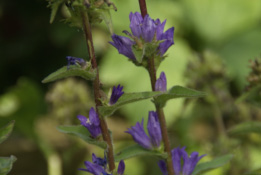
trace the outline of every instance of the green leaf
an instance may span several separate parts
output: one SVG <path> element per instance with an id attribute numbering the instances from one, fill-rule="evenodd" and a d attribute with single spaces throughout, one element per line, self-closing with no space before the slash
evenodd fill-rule
<path id="1" fill-rule="evenodd" d="M 113 33 L 113 28 L 111 16 L 109 9 L 102 9 L 98 10 L 100 13 L 101 18 L 103 19 L 110 32 L 111 36 L 114 32 Z"/>
<path id="2" fill-rule="evenodd" d="M 247 92 L 243 94 L 240 98 L 238 98 L 237 102 L 241 102 L 244 101 L 257 106 L 260 107 L 261 107 L 261 93 L 260 95 L 261 89 L 261 85 L 259 85 L 257 86 L 252 88 Z"/>
<path id="3" fill-rule="evenodd" d="M 230 161 L 233 157 L 233 155 L 232 154 L 229 154 L 222 156 L 214 159 L 214 160 L 198 164 L 194 170 L 192 174 L 193 175 L 201 174 L 205 172 L 209 171 L 213 169 L 218 168 L 224 165 Z"/>
<path id="4" fill-rule="evenodd" d="M 202 92 L 187 88 L 180 86 L 175 86 L 168 90 L 168 91 L 163 93 L 160 95 L 155 99 L 155 103 L 161 107 L 164 107 L 167 101 L 171 99 L 180 98 L 190 98 L 203 97 L 207 94 L 203 92 Z"/>
<path id="5" fill-rule="evenodd" d="M 0 157 L 0 175 L 5 175 L 9 173 L 12 168 L 13 163 L 18 159 L 14 156 L 12 155 L 9 157 Z"/>
<path id="6" fill-rule="evenodd" d="M 80 125 L 76 126 L 58 126 L 57 129 L 61 132 L 74 135 L 79 137 L 88 143 L 91 144 L 101 147 L 102 149 L 106 149 L 107 147 L 107 146 L 106 142 L 97 140 L 92 138 L 90 133 L 89 132 L 84 126 Z"/>
<path id="7" fill-rule="evenodd" d="M 8 138 L 12 131 L 14 126 L 15 121 L 14 120 L 8 123 L 8 124 L 1 128 L 0 129 L 0 143 L 1 143 Z"/>
<path id="8" fill-rule="evenodd" d="M 231 135 L 235 136 L 247 134 L 252 133 L 257 133 L 261 134 L 261 122 L 254 121 L 251 121 L 247 122 L 241 123 L 235 126 L 228 130 L 228 134 Z"/>
<path id="9" fill-rule="evenodd" d="M 160 94 L 160 92 L 142 92 L 138 93 L 124 93 L 114 105 L 108 106 L 102 106 L 98 107 L 99 113 L 103 116 L 109 116 L 113 114 L 113 112 L 123 105 L 134 102 L 150 98 Z"/>
<path id="10" fill-rule="evenodd" d="M 152 150 L 148 150 L 141 147 L 140 145 L 136 144 L 131 146 L 130 146 L 124 149 L 115 155 L 115 161 L 118 162 L 121 160 L 124 160 L 132 157 L 139 156 L 156 156 L 162 158 L 160 159 L 165 159 L 167 158 L 167 154 L 165 153 L 161 153 L 158 151 Z"/>
<path id="11" fill-rule="evenodd" d="M 60 79 L 72 76 L 79 76 L 87 80 L 94 80 L 96 76 L 96 71 L 90 68 L 90 65 L 85 69 L 78 65 L 73 65 L 72 67 L 71 65 L 69 69 L 67 69 L 67 66 L 65 66 L 59 69 L 55 72 L 46 77 L 42 82 L 42 83 L 46 83 L 54 81 Z"/>

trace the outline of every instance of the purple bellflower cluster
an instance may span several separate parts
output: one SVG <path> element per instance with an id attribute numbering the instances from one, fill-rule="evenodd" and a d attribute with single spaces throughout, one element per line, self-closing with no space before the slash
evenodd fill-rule
<path id="1" fill-rule="evenodd" d="M 191 175 L 196 165 L 201 158 L 205 156 L 206 155 L 203 155 L 199 156 L 198 152 L 192 152 L 190 156 L 189 156 L 185 150 L 185 147 L 181 148 L 177 147 L 179 148 L 176 148 L 171 151 L 172 157 L 172 162 L 175 174 L 178 175 Z M 166 163 L 165 162 L 161 160 L 158 164 L 163 174 L 164 175 L 168 175 Z M 183 162 L 183 165 L 180 163 Z"/>
<path id="2" fill-rule="evenodd" d="M 116 88 L 114 85 L 112 92 L 109 103 L 111 105 L 115 104 L 118 100 L 124 93 L 122 90 L 123 88 L 123 86 L 120 86 L 120 83 Z"/>
<path id="3" fill-rule="evenodd" d="M 93 138 L 95 138 L 99 136 L 100 135 L 101 135 L 100 121 L 98 115 L 95 111 L 94 108 L 91 108 L 89 112 L 89 118 L 88 120 L 85 116 L 79 115 L 76 117 L 80 120 L 81 124 L 82 125 L 87 128 Z"/>
<path id="4" fill-rule="evenodd" d="M 83 68 L 87 67 L 86 66 L 86 61 L 84 59 L 70 56 L 68 56 L 66 57 L 68 62 L 67 69 L 68 71 L 70 67 L 70 65 L 74 65 L 78 64 Z"/>
<path id="5" fill-rule="evenodd" d="M 130 28 L 132 32 L 132 34 L 126 31 L 123 32 L 133 39 L 131 40 L 130 38 L 113 34 L 112 37 L 113 42 L 109 43 L 114 46 L 119 52 L 119 53 L 124 55 L 130 59 L 134 61 L 138 60 L 134 50 L 133 52 L 134 47 L 138 49 L 143 50 L 143 55 L 146 50 L 144 46 L 149 43 L 153 43 L 157 44 L 156 51 L 156 55 L 163 56 L 170 46 L 174 44 L 173 38 L 174 34 L 174 27 L 170 28 L 166 31 L 164 33 L 164 29 L 166 21 L 166 20 L 162 22 L 158 19 L 155 20 L 151 19 L 149 15 L 145 15 L 144 20 L 139 12 L 132 13 L 132 11 L 129 16 L 130 22 Z"/>
<path id="6" fill-rule="evenodd" d="M 137 122 L 135 126 L 133 126 L 126 131 L 124 132 L 131 134 L 135 142 L 136 142 L 144 148 L 147 149 L 152 149 L 160 147 L 161 142 L 162 138 L 160 124 L 158 118 L 157 113 L 153 111 L 150 111 L 149 113 L 149 117 L 147 125 L 149 136 L 146 134 L 143 125 L 144 119 L 142 119 L 141 123 Z"/>
<path id="7" fill-rule="evenodd" d="M 166 77 L 164 72 L 161 72 L 159 79 L 157 79 L 155 85 L 155 89 L 156 91 L 160 91 L 165 92 L 167 88 L 167 82 Z"/>
<path id="8" fill-rule="evenodd" d="M 86 161 L 84 162 L 86 169 L 82 168 L 79 169 L 79 170 L 88 172 L 93 174 L 94 175 L 113 175 L 108 173 L 107 174 L 106 168 L 107 170 L 107 160 L 105 156 L 104 159 L 95 156 L 97 155 L 93 154 L 92 155 L 92 162 Z M 121 160 L 118 166 L 117 174 L 119 175 L 123 175 L 125 168 L 125 164 L 123 160 Z"/>

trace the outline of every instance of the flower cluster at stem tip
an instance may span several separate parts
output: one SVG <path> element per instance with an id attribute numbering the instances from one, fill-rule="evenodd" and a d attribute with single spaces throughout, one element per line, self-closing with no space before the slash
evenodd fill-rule
<path id="1" fill-rule="evenodd" d="M 151 19 L 149 15 L 146 15 L 143 19 L 139 12 L 132 13 L 132 11 L 129 16 L 130 22 L 130 27 L 132 34 L 127 31 L 122 31 L 130 37 L 130 38 L 113 34 L 112 37 L 113 42 L 108 42 L 112 45 L 119 51 L 119 53 L 124 55 L 130 59 L 135 62 L 139 59 L 139 55 L 137 55 L 136 51 L 139 50 L 142 52 L 142 58 L 147 55 L 146 51 L 150 52 L 154 49 L 146 49 L 146 45 L 151 44 L 155 44 L 156 46 L 154 50 L 156 56 L 163 57 L 163 56 L 170 46 L 174 44 L 173 38 L 174 34 L 174 27 L 170 28 L 164 32 L 164 28 L 166 23 L 166 19 L 162 22 L 158 19 L 155 20 Z"/>
<path id="2" fill-rule="evenodd" d="M 107 167 L 107 160 L 105 155 L 104 158 L 105 159 L 99 158 L 98 159 L 94 153 L 92 155 L 92 162 L 86 161 L 84 162 L 86 169 L 82 168 L 79 169 L 79 170 L 88 172 L 93 174 L 94 175 L 113 175 L 111 174 L 110 174 L 106 171 Z M 119 163 L 117 173 L 117 175 L 123 175 L 125 168 L 125 164 L 123 160 L 122 159 Z"/>
<path id="3" fill-rule="evenodd" d="M 176 175 L 191 175 L 193 172 L 196 165 L 201 158 L 205 156 L 206 155 L 203 155 L 199 156 L 198 152 L 192 152 L 190 156 L 189 156 L 185 150 L 185 147 L 181 148 L 178 147 L 178 148 L 173 149 L 171 152 L 173 168 Z M 165 161 L 161 160 L 158 164 L 163 174 L 164 175 L 168 175 L 167 168 Z M 181 162 L 183 162 L 183 167 L 181 163 Z"/>

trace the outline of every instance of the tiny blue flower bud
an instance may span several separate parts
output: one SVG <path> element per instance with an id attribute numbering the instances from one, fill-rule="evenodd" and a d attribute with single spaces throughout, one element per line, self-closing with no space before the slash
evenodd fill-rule
<path id="1" fill-rule="evenodd" d="M 68 62 L 67 69 L 71 68 L 70 67 L 70 65 L 76 65 L 77 62 L 82 68 L 85 68 L 86 66 L 86 61 L 84 59 L 70 56 L 65 57 L 67 58 Z"/>
<path id="2" fill-rule="evenodd" d="M 124 93 L 122 90 L 123 88 L 123 86 L 120 86 L 120 83 L 116 88 L 114 85 L 110 99 L 109 105 L 110 104 L 111 105 L 115 104 L 118 100 Z"/>
<path id="3" fill-rule="evenodd" d="M 123 175 L 125 168 L 125 164 L 123 160 L 122 159 L 119 163 L 117 172 L 118 174 L 119 175 Z"/>
<path id="4" fill-rule="evenodd" d="M 95 111 L 94 108 L 91 108 L 89 112 L 89 118 L 88 120 L 85 116 L 79 115 L 76 117 L 80 120 L 81 124 L 82 125 L 87 128 L 93 138 L 95 138 L 99 136 L 100 134 L 101 136 L 100 121 L 98 115 Z"/>
<path id="5" fill-rule="evenodd" d="M 156 80 L 155 86 L 155 90 L 158 91 L 162 91 L 162 92 L 166 91 L 167 84 L 166 77 L 164 72 L 161 72 L 159 79 Z"/>

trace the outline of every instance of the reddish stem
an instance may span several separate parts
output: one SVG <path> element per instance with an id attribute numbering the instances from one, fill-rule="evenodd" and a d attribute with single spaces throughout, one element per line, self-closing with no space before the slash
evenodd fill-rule
<path id="1" fill-rule="evenodd" d="M 170 143 L 167 131 L 167 129 L 165 117 L 163 109 L 157 106 L 155 106 L 158 115 L 161 128 L 162 137 L 163 139 L 165 153 L 166 151 L 168 155 L 168 157 L 166 161 L 169 175 L 174 175 L 174 170 L 172 162 L 171 153 Z M 147 67 L 150 77 L 152 90 L 155 91 L 156 73 L 154 58 L 150 58 L 149 60 L 148 58 L 148 69 Z M 140 8 L 143 19 L 147 14 L 146 0 L 139 0 Z"/>
<path id="2" fill-rule="evenodd" d="M 100 100 L 101 99 L 100 88 L 99 72 L 96 60 L 95 55 L 93 44 L 91 29 L 91 24 L 90 26 L 88 15 L 86 12 L 82 12 L 82 16 L 83 28 L 85 34 L 85 38 L 87 43 L 87 47 L 90 59 L 91 59 L 92 67 L 94 69 L 96 69 L 97 73 L 95 80 L 93 82 L 94 94 L 96 106 L 96 111 L 98 111 L 98 106 L 101 106 L 102 104 Z M 103 139 L 107 144 L 108 146 L 107 150 L 107 154 L 109 166 L 109 170 L 112 171 L 115 169 L 114 156 L 113 151 L 113 147 L 112 142 L 108 129 L 107 124 L 103 117 L 102 117 L 98 114 L 99 115 L 101 128 Z"/>

